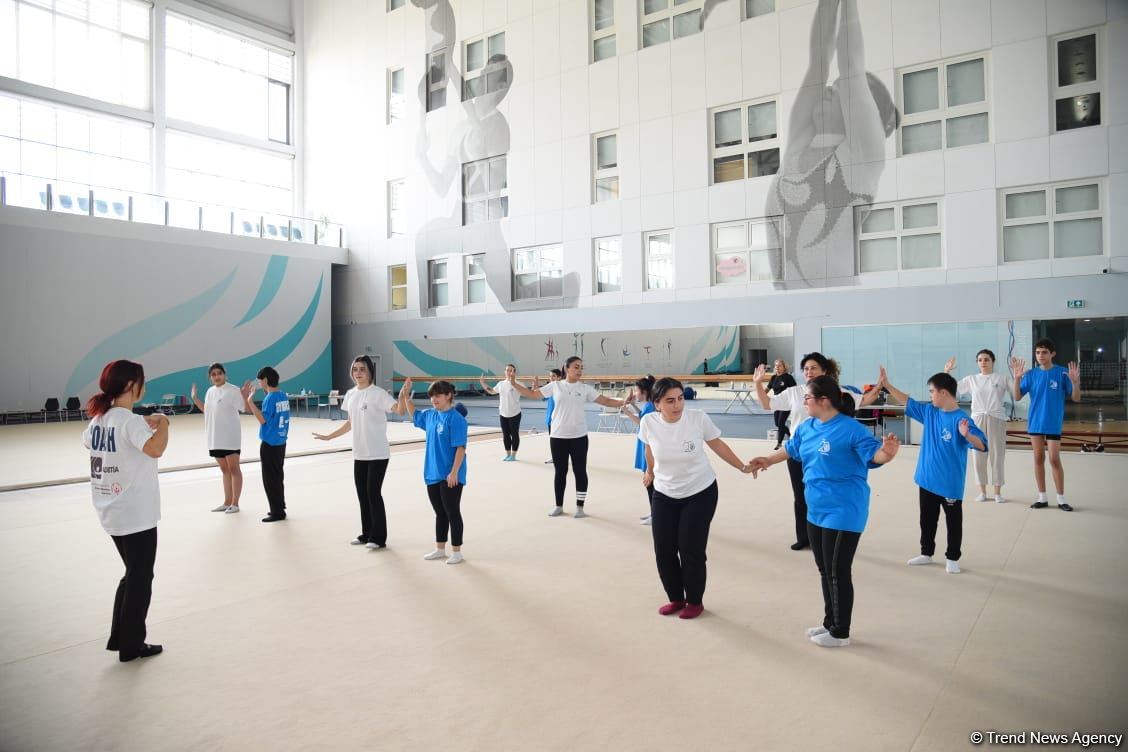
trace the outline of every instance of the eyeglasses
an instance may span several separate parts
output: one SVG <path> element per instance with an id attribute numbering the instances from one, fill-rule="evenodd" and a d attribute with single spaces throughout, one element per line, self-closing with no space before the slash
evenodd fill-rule
<path id="1" fill-rule="evenodd" d="M 802 400 L 806 403 L 808 401 L 814 400 L 818 400 L 820 398 L 816 396 L 811 394 L 805 394 Z"/>

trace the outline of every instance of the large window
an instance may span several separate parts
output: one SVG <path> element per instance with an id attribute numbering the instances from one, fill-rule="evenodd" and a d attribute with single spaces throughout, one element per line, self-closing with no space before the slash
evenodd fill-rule
<path id="1" fill-rule="evenodd" d="M 857 230 L 857 267 L 860 273 L 935 268 L 943 266 L 942 256 L 940 203 L 936 201 L 909 202 L 858 207 L 855 211 L 855 226 Z"/>
<path id="2" fill-rule="evenodd" d="M 405 86 L 405 72 L 403 67 L 388 69 L 387 78 L 387 123 L 390 124 L 404 119 L 406 113 Z"/>
<path id="3" fill-rule="evenodd" d="M 616 55 L 615 0 L 589 0 L 589 9 L 591 21 L 591 59 L 593 63 Z"/>
<path id="4" fill-rule="evenodd" d="M 646 259 L 646 290 L 668 289 L 674 286 L 673 234 L 671 230 L 649 233 L 644 236 Z"/>
<path id="5" fill-rule="evenodd" d="M 775 10 L 775 0 L 744 0 L 744 18 L 748 19 L 774 12 Z"/>
<path id="6" fill-rule="evenodd" d="M 387 188 L 388 211 L 387 216 L 387 231 L 389 237 L 406 234 L 406 183 L 404 179 L 388 181 Z"/>
<path id="7" fill-rule="evenodd" d="M 782 268 L 782 217 L 769 217 L 714 225 L 712 234 L 713 256 L 713 281 L 714 285 L 739 284 L 755 281 L 776 279 Z"/>
<path id="8" fill-rule="evenodd" d="M 898 75 L 899 99 L 903 116 L 900 131 L 900 153 L 906 155 L 921 152 L 988 142 L 990 138 L 987 58 L 983 54 L 901 71 Z"/>
<path id="9" fill-rule="evenodd" d="M 617 157 L 617 133 L 611 132 L 593 136 L 593 190 L 594 202 L 598 202 L 619 199 L 619 173 Z"/>
<path id="10" fill-rule="evenodd" d="M 426 59 L 427 81 L 427 112 L 433 111 L 445 106 L 446 100 L 446 92 L 448 76 L 447 71 L 447 49 L 441 49 L 428 54 Z"/>
<path id="11" fill-rule="evenodd" d="M 464 43 L 464 65 L 463 102 L 481 95 L 503 90 L 509 86 L 507 59 L 505 53 L 505 32 L 501 31 L 475 38 Z"/>
<path id="12" fill-rule="evenodd" d="M 0 75 L 107 102 L 142 109 L 150 108 L 150 3 L 137 0 L 102 0 L 95 2 L 76 0 L 3 0 L 0 4 Z"/>
<path id="13" fill-rule="evenodd" d="M 407 306 L 407 265 L 395 265 L 389 267 L 389 307 L 391 311 L 405 310 Z"/>
<path id="14" fill-rule="evenodd" d="M 260 140 L 290 144 L 291 85 L 293 80 L 293 57 L 290 53 L 270 47 L 244 36 L 224 31 L 192 19 L 170 13 L 166 22 L 167 114 L 170 118 L 218 129 Z"/>
<path id="15" fill-rule="evenodd" d="M 448 293 L 448 259 L 439 259 L 428 261 L 428 274 L 430 294 L 430 307 L 432 308 L 449 305 Z"/>
<path id="16" fill-rule="evenodd" d="M 700 32 L 704 0 L 640 0 L 641 46 L 648 47 Z"/>
<path id="17" fill-rule="evenodd" d="M 1077 128 L 1101 124 L 1101 74 L 1103 66 L 1101 62 L 1102 38 L 1097 29 L 1083 32 L 1075 32 L 1055 38 L 1052 44 L 1053 66 L 1053 94 L 1055 127 L 1058 132 Z"/>
<path id="18" fill-rule="evenodd" d="M 466 304 L 486 302 L 486 281 L 485 254 L 473 254 L 465 256 L 465 264 L 464 277 L 465 281 L 464 298 Z"/>
<path id="19" fill-rule="evenodd" d="M 513 250 L 513 300 L 562 297 L 563 293 L 562 286 L 563 253 L 560 245 L 549 245 L 532 248 L 518 249 Z"/>
<path id="20" fill-rule="evenodd" d="M 169 197 L 222 205 L 288 216 L 292 210 L 293 166 L 291 157 L 176 131 L 168 131 L 166 138 L 166 193 Z"/>
<path id="21" fill-rule="evenodd" d="M 596 293 L 613 292 L 620 292 L 622 288 L 622 245 L 620 237 L 607 237 L 594 240 L 594 255 L 596 278 Z"/>
<path id="22" fill-rule="evenodd" d="M 506 155 L 499 156 L 470 162 L 463 165 L 462 174 L 463 204 L 463 224 L 467 225 L 498 220 L 507 216 L 508 208 L 506 165 Z"/>
<path id="23" fill-rule="evenodd" d="M 777 102 L 773 99 L 727 106 L 712 111 L 710 120 L 711 132 L 711 163 L 712 183 L 718 183 L 777 174 L 780 163 L 780 144 L 778 134 Z"/>
<path id="24" fill-rule="evenodd" d="M 1103 183 L 1088 181 L 1008 190 L 1001 193 L 1003 262 L 1012 262 L 1100 255 L 1104 253 L 1103 216 Z"/>

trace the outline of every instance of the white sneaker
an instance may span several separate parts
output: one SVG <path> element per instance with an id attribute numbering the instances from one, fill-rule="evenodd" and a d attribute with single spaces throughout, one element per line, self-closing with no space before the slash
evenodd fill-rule
<path id="1" fill-rule="evenodd" d="M 807 628 L 806 633 L 809 638 L 813 638 L 819 635 L 828 633 L 828 631 L 825 627 L 821 626 Z"/>
<path id="2" fill-rule="evenodd" d="M 367 549 L 373 550 L 377 550 L 386 548 L 386 546 L 373 542 L 369 542 L 365 544 Z"/>
<path id="3" fill-rule="evenodd" d="M 582 507 L 578 507 L 574 515 L 574 518 L 584 518 L 587 516 Z"/>
<path id="4" fill-rule="evenodd" d="M 995 503 L 1000 504 L 1005 503 L 1005 499 L 1001 494 L 997 494 L 994 498 Z"/>
<path id="5" fill-rule="evenodd" d="M 957 561 L 950 560 L 946 560 L 946 572 L 952 574 L 960 573 L 961 570 Z"/>
<path id="6" fill-rule="evenodd" d="M 988 501 L 987 500 L 987 496 L 983 493 L 979 493 L 975 499 L 975 501 L 980 502 Z"/>
<path id="7" fill-rule="evenodd" d="M 464 558 L 461 552 L 454 552 L 446 562 L 447 565 L 455 565 L 464 562 Z"/>
<path id="8" fill-rule="evenodd" d="M 229 507 L 227 504 L 223 504 L 211 510 L 213 512 L 226 512 Z"/>
<path id="9" fill-rule="evenodd" d="M 563 511 L 562 507 L 556 506 L 552 510 L 552 511 L 547 515 L 551 517 L 555 517 L 563 515 Z"/>
<path id="10" fill-rule="evenodd" d="M 828 632 L 815 635 L 810 638 L 812 642 L 822 647 L 844 647 L 850 644 L 850 638 L 835 638 Z"/>
<path id="11" fill-rule="evenodd" d="M 238 505 L 229 505 L 225 511 L 226 515 L 227 514 L 239 513 L 240 509 Z"/>
<path id="12" fill-rule="evenodd" d="M 911 566 L 934 564 L 932 556 L 920 555 L 911 559 L 906 563 Z"/>
<path id="13" fill-rule="evenodd" d="M 447 557 L 445 550 L 441 549 L 436 549 L 431 552 L 423 556 L 423 559 L 428 560 L 436 560 L 443 559 Z"/>
<path id="14" fill-rule="evenodd" d="M 364 541 L 359 538 L 355 538 L 351 540 L 350 539 L 349 544 L 355 546 L 361 546 L 365 545 L 365 541 Z"/>
<path id="15" fill-rule="evenodd" d="M 645 525 L 647 526 L 652 525 L 652 516 L 646 516 L 641 519 L 640 522 L 641 525 Z"/>

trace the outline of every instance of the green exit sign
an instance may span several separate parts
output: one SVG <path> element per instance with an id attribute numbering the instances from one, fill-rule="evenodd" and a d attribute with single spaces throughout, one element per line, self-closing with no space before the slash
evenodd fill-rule
<path id="1" fill-rule="evenodd" d="M 1067 307 L 1071 309 L 1079 309 L 1085 307 L 1085 301 L 1082 299 L 1067 300 Z"/>

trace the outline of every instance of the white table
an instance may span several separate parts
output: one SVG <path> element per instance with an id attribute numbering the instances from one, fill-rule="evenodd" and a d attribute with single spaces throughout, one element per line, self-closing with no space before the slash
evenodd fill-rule
<path id="1" fill-rule="evenodd" d="M 723 412 L 727 413 L 737 404 L 741 405 L 749 414 L 754 414 L 753 410 L 748 407 L 747 400 L 752 397 L 754 390 L 750 388 L 730 388 L 718 390 L 730 393 L 733 395 L 730 401 L 726 406 Z"/>

